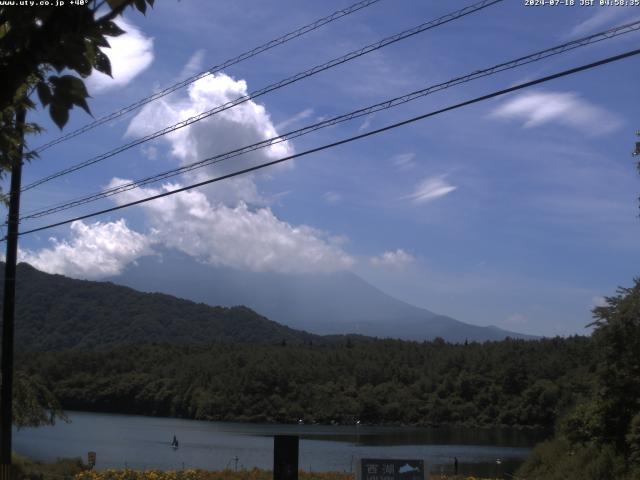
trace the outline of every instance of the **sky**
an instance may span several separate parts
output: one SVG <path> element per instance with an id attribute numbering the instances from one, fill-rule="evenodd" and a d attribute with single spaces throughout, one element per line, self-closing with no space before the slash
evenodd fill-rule
<path id="1" fill-rule="evenodd" d="M 638 123 L 640 57 L 632 58 L 460 109 L 286 163 L 134 207 L 21 237 L 20 258 L 45 271 L 94 280 L 119 274 L 142 257 L 175 248 L 204 264 L 296 275 L 351 270 L 385 292 L 410 303 L 476 325 L 492 325 L 529 334 L 552 336 L 588 333 L 592 309 L 640 274 L 639 176 L 632 155 Z M 260 97 L 23 193 L 22 212 L 26 213 L 244 146 L 341 114 L 640 18 L 640 7 L 526 6 L 520 1 L 508 0 L 422 33 Z M 114 79 L 96 73 L 87 80 L 95 119 L 350 4 L 344 0 L 303 0 L 211 2 L 203 0 L 165 0 L 144 16 L 131 9 L 120 22 L 127 35 L 110 40 Z M 386 37 L 471 4 L 461 1 L 381 0 L 371 6 L 193 84 L 99 128 L 48 149 L 24 168 L 23 185 Z M 21 223 L 25 230 L 127 202 L 320 146 L 526 81 L 637 48 L 640 32 L 633 33 L 439 92 L 400 107 L 370 115 L 68 211 Z M 29 117 L 46 128 L 46 132 L 28 141 L 33 148 L 61 135 L 45 113 L 38 110 Z M 86 124 L 92 118 L 78 108 L 63 133 Z"/>

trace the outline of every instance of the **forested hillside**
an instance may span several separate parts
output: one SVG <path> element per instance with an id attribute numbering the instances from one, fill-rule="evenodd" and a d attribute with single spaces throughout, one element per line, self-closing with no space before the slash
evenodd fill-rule
<path id="1" fill-rule="evenodd" d="M 66 351 L 24 355 L 18 360 L 22 367 L 44 379 L 65 408 L 184 417 L 199 419 L 282 422 L 306 421 L 352 423 L 357 419 L 365 423 L 439 425 L 443 424 L 553 426 L 558 414 L 574 402 L 576 393 L 588 388 L 588 376 L 594 365 L 590 340 L 583 337 L 534 341 L 510 340 L 485 344 L 451 345 L 440 341 L 420 343 L 385 340 L 362 342 L 347 341 L 337 345 L 273 346 L 218 345 L 203 347 L 153 346 L 120 348 L 107 351 Z"/>
<path id="2" fill-rule="evenodd" d="M 161 294 L 142 293 L 129 288 L 106 283 L 77 280 L 41 272 L 22 262 L 18 267 L 17 279 L 16 350 L 56 350 L 68 348 L 99 348 L 156 343 L 183 345 L 201 345 L 215 343 L 305 343 L 319 341 L 321 337 L 286 327 L 270 320 L 245 307 L 213 307 Z M 0 262 L 0 269 L 4 269 L 4 264 Z M 4 283 L 0 277 L 0 288 Z"/>

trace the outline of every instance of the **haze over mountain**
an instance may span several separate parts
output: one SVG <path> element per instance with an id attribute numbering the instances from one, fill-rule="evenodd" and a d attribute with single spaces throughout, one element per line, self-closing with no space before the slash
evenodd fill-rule
<path id="1" fill-rule="evenodd" d="M 441 337 L 451 342 L 500 340 L 509 336 L 513 338 L 534 338 L 491 326 L 485 327 L 468 324 L 409 304 L 389 296 L 353 273 L 347 271 L 323 274 L 283 274 L 267 272 L 254 272 L 200 264 L 188 256 L 174 251 L 166 251 L 160 256 L 145 257 L 127 268 L 124 273 L 108 280 L 143 291 L 160 292 L 202 303 L 227 306 L 244 305 L 277 322 L 291 327 L 322 335 L 355 333 L 364 335 L 415 340 L 425 340 Z"/>

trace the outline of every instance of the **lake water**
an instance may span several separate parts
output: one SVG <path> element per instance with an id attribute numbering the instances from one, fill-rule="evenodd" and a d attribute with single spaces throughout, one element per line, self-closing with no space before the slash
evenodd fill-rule
<path id="1" fill-rule="evenodd" d="M 460 473 L 482 475 L 501 476 L 512 473 L 527 456 L 534 444 L 546 437 L 543 432 L 521 431 L 513 429 L 427 428 L 397 427 L 295 425 L 277 425 L 213 422 L 125 415 L 69 412 L 70 423 L 58 423 L 53 427 L 27 428 L 14 432 L 14 451 L 34 459 L 48 461 L 63 457 L 81 457 L 86 463 L 88 450 L 97 452 L 96 469 L 129 467 L 139 469 L 153 468 L 164 469 L 198 468 L 207 469 L 236 468 L 246 468 L 257 467 L 271 469 L 273 464 L 273 434 L 300 435 L 300 469 L 315 471 L 355 471 L 355 458 L 424 458 L 431 472 L 452 472 L 453 457 L 458 457 Z M 180 448 L 174 451 L 169 446 L 175 433 L 180 443 Z"/>

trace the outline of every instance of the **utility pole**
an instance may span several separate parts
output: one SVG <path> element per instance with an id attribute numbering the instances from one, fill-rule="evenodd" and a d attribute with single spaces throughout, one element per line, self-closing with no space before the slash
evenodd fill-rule
<path id="1" fill-rule="evenodd" d="M 11 457 L 12 445 L 12 420 L 14 325 L 17 252 L 21 180 L 23 158 L 26 110 L 20 106 L 16 111 L 15 124 L 21 138 L 11 171 L 10 193 L 5 266 L 2 337 L 1 377 L 2 381 L 0 395 L 0 480 L 10 480 L 12 471 Z"/>

